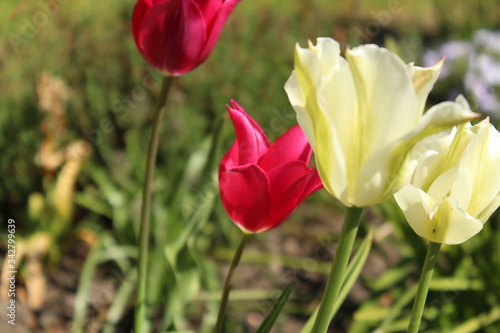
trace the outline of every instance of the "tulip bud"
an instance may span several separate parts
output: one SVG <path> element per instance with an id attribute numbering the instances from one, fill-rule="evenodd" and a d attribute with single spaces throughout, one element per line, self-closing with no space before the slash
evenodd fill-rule
<path id="1" fill-rule="evenodd" d="M 182 75 L 192 70 L 199 65 L 209 56 L 217 41 L 227 19 L 234 8 L 242 0 L 139 0 L 134 9 L 132 20 L 132 29 L 135 42 L 142 56 L 154 67 L 165 74 L 172 75 Z"/>

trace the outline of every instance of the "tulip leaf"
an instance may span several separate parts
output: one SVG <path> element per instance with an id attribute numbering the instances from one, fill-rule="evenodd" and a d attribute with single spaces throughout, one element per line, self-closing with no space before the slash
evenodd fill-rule
<path id="1" fill-rule="evenodd" d="M 257 331 L 257 333 L 266 333 L 270 332 L 275 322 L 282 310 L 291 293 L 296 281 L 292 280 L 280 296 L 277 301 L 272 308 Z"/>
<path id="2" fill-rule="evenodd" d="M 365 238 L 361 244 L 357 252 L 347 267 L 341 289 L 334 308 L 333 316 L 334 316 L 349 293 L 352 287 L 358 278 L 363 268 L 367 258 L 370 251 L 373 240 L 373 230 L 370 231 Z M 304 327 L 301 331 L 301 333 L 307 333 L 311 332 L 319 309 L 319 306 L 318 306 Z"/>

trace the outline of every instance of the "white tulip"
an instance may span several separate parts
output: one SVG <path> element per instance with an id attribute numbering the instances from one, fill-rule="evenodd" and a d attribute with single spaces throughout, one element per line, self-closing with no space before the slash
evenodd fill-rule
<path id="1" fill-rule="evenodd" d="M 412 229 L 421 237 L 436 243 L 457 244 L 464 242 L 478 233 L 491 215 L 500 206 L 500 133 L 486 119 L 473 127 L 470 123 L 464 124 L 448 133 L 430 136 L 415 146 L 413 154 L 421 155 L 410 183 L 395 194 L 395 198 Z"/>

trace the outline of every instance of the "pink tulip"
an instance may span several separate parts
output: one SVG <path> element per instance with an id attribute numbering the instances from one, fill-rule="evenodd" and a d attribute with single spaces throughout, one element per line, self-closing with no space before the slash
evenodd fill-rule
<path id="1" fill-rule="evenodd" d="M 226 21 L 231 12 L 241 0 L 139 0 L 135 6 L 132 19 L 132 28 L 135 41 L 138 48 L 143 57 L 154 67 L 166 74 L 181 75 L 192 70 L 199 65 L 208 57 L 215 45 Z"/>
<path id="2" fill-rule="evenodd" d="M 292 127 L 271 145 L 263 130 L 236 102 L 232 100 L 228 110 L 236 132 L 236 140 L 227 154 L 223 157 L 219 169 L 219 182 L 221 198 L 224 208 L 235 224 L 248 233 L 264 232 L 277 227 L 287 219 L 298 205 L 309 195 L 323 186 L 316 170 L 308 166 L 313 151 L 298 124 Z"/>

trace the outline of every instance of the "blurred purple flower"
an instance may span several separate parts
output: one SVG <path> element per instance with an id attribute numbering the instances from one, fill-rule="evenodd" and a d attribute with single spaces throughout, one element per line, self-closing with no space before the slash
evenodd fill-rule
<path id="1" fill-rule="evenodd" d="M 455 72 L 459 61 L 466 58 L 473 50 L 473 46 L 471 42 L 463 41 L 452 41 L 444 44 L 437 50 L 430 49 L 425 52 L 423 56 L 423 67 L 429 67 L 436 63 L 444 57 L 446 57 L 440 76 L 441 79 L 448 77 L 451 73 Z"/>
<path id="2" fill-rule="evenodd" d="M 428 49 L 424 51 L 423 58 L 423 65 L 427 66 L 434 63 L 443 57 L 446 57 L 443 68 L 439 79 L 444 80 L 453 76 L 460 75 L 463 79 L 463 88 L 476 102 L 480 110 L 498 119 L 500 118 L 500 31 L 494 31 L 482 29 L 474 32 L 472 41 L 466 41 L 460 40 L 447 42 L 434 49 Z"/>
<path id="3" fill-rule="evenodd" d="M 484 48 L 490 51 L 495 53 L 500 54 L 500 31 L 497 30 L 495 31 L 484 29 L 482 29 L 475 32 L 473 37 L 473 41 L 476 46 L 480 48 Z"/>

